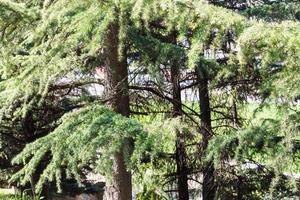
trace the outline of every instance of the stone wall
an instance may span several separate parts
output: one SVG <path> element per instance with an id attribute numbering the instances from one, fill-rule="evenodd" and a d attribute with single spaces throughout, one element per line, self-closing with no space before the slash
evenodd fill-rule
<path id="1" fill-rule="evenodd" d="M 63 183 L 62 186 L 63 192 L 58 194 L 59 193 L 52 193 L 50 199 L 51 200 L 103 200 L 104 191 L 105 183 L 103 182 L 93 183 L 89 183 L 79 187 L 77 183 L 75 182 L 70 182 L 66 183 Z"/>
<path id="2" fill-rule="evenodd" d="M 61 196 L 53 197 L 52 200 L 103 200 L 103 192 L 97 192 L 99 193 L 89 194 L 85 193 L 79 194 L 75 196 Z"/>

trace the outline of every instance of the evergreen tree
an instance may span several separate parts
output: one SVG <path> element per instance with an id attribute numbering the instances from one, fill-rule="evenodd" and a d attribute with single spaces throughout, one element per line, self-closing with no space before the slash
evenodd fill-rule
<path id="1" fill-rule="evenodd" d="M 131 170 L 145 165 L 138 163 L 145 159 L 144 149 L 150 155 L 164 155 L 166 149 L 159 144 L 159 135 L 144 132 L 138 122 L 127 117 L 133 114 L 152 113 L 148 110 L 158 106 L 173 110 L 172 115 L 182 117 L 179 128 L 172 124 L 175 138 L 168 138 L 173 146 L 172 153 L 176 157 L 171 161 L 160 161 L 166 166 L 176 163 L 175 178 L 180 199 L 188 199 L 188 180 L 191 175 L 201 172 L 203 176 L 202 196 L 206 199 L 222 198 L 222 190 L 227 186 L 218 184 L 218 180 L 227 180 L 221 166 L 233 160 L 239 161 L 256 160 L 261 156 L 265 158 L 260 161 L 272 168 L 278 178 L 297 155 L 298 108 L 292 105 L 299 99 L 299 80 L 297 63 L 299 59 L 299 23 L 290 21 L 275 23 L 268 22 L 294 18 L 297 14 L 297 4 L 275 4 L 293 10 L 292 16 L 268 15 L 267 11 L 275 8 L 267 1 L 247 4 L 236 1 L 224 2 L 210 1 L 227 8 L 217 7 L 203 1 L 115 1 L 52 1 L 26 0 L 17 2 L 2 0 L 0 4 L 1 57 L 0 102 L 1 144 L 11 143 L 7 135 L 14 139 L 28 135 L 24 143 L 30 142 L 13 161 L 24 166 L 12 179 L 24 184 L 29 181 L 41 192 L 44 182 L 56 182 L 59 189 L 62 178 L 75 178 L 79 183 L 84 169 L 100 172 L 108 177 L 112 175 L 112 181 L 115 191 L 112 199 L 132 199 L 132 189 Z M 290 108 L 291 112 L 283 112 L 280 117 L 255 126 L 248 125 L 241 112 L 254 96 L 265 105 L 276 103 L 280 111 Z M 199 132 L 192 150 L 188 150 L 187 139 L 190 127 L 184 128 L 185 120 L 197 127 Z M 197 106 L 181 99 L 182 91 L 190 88 L 198 90 Z M 149 81 L 138 81 L 134 85 L 132 79 L 139 75 L 139 70 L 150 77 Z M 105 72 L 105 78 L 101 80 L 95 78 L 95 68 Z M 266 21 L 249 20 L 239 13 L 262 18 Z M 90 90 L 95 84 L 105 92 L 95 94 Z M 233 185 L 232 197 L 242 198 Z M 4 126 L 7 120 L 15 122 L 8 129 Z M 179 77 L 180 71 L 189 72 L 187 77 Z M 25 144 L 21 144 L 13 154 L 22 150 Z M 130 90 L 140 91 L 140 96 L 136 96 Z M 278 162 L 284 153 L 287 158 L 282 162 Z M 258 145 L 262 142 L 267 148 L 263 149 Z M 105 103 L 110 106 L 111 110 L 103 107 Z M 275 159 L 274 152 L 281 152 Z M 256 156 L 250 155 L 254 148 Z M 44 113 L 46 120 L 40 119 Z M 196 154 L 197 159 L 188 153 Z M 16 129 L 22 132 L 15 134 Z"/>

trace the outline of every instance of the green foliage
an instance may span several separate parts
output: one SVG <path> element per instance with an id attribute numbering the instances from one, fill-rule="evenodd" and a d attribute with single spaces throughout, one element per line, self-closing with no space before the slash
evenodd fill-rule
<path id="1" fill-rule="evenodd" d="M 276 21 L 291 20 L 295 20 L 297 16 L 297 12 L 300 11 L 300 7 L 298 3 L 291 1 L 273 1 L 273 3 L 260 5 L 255 6 L 248 8 L 244 11 L 242 13 L 249 17 L 254 17 L 260 19 L 262 19 L 268 21 Z"/>
<path id="2" fill-rule="evenodd" d="M 167 197 L 165 197 L 156 193 L 155 191 L 154 191 L 149 190 L 145 191 L 141 193 L 137 194 L 137 198 L 135 199 L 140 200 L 155 200 L 162 199 L 160 200 L 167 199 Z"/>
<path id="3" fill-rule="evenodd" d="M 15 122 L 23 119 L 36 109 L 44 107 L 48 97 L 55 96 L 71 104 L 75 101 L 84 107 L 62 116 L 58 126 L 52 120 L 54 130 L 26 146 L 21 154 L 14 159 L 15 163 L 26 165 L 12 178 L 24 184 L 36 173 L 38 166 L 45 166 L 38 183 L 37 190 L 41 189 L 43 183 L 56 181 L 59 185 L 64 173 L 80 181 L 82 169 L 88 167 L 105 175 L 110 175 L 112 164 L 112 156 L 131 139 L 136 143 L 132 158 L 127 150 L 123 152 L 129 168 L 135 169 L 135 179 L 140 191 L 144 191 L 144 198 L 156 198 L 155 194 L 162 193 L 163 177 L 174 170 L 174 162 L 169 154 L 174 153 L 177 131 L 185 131 L 189 141 L 200 143 L 201 137 L 191 132 L 191 125 L 180 120 L 157 122 L 146 126 L 146 135 L 137 121 L 120 116 L 101 106 L 89 105 L 95 98 L 86 98 L 83 92 L 75 99 L 56 93 L 51 90 L 61 83 L 71 84 L 93 80 L 93 71 L 96 66 L 102 66 L 105 60 L 106 34 L 110 24 L 115 23 L 120 29 L 118 45 L 119 52 L 126 50 L 130 66 L 145 67 L 150 74 L 157 78 L 154 85 L 164 85 L 160 76 L 161 68 L 177 65 L 182 69 L 194 70 L 200 68 L 201 72 L 208 72 L 212 108 L 221 107 L 225 117 L 231 117 L 230 104 L 243 95 L 251 98 L 253 93 L 267 104 L 275 102 L 285 109 L 290 109 L 295 99 L 299 98 L 300 78 L 299 74 L 300 44 L 299 22 L 290 21 L 271 23 L 266 22 L 293 18 L 298 5 L 283 3 L 250 7 L 246 12 L 250 15 L 266 19 L 266 21 L 250 20 L 236 12 L 209 4 L 204 1 L 141 0 L 103 1 L 96 0 L 66 1 L 61 0 L 51 1 L 28 0 L 18 1 L 0 0 L 0 126 L 6 125 L 7 118 Z M 224 159 L 235 159 L 242 162 L 249 159 L 257 160 L 270 167 L 278 174 L 285 171 L 294 172 L 298 170 L 299 111 L 284 112 L 272 119 L 252 117 L 239 127 L 218 129 L 214 131 L 217 136 L 211 141 L 208 150 L 208 160 L 213 160 L 216 166 L 220 165 Z M 254 85 L 251 92 L 226 83 L 241 79 L 259 80 Z M 221 65 L 215 56 L 217 51 L 222 51 L 229 59 Z M 192 148 L 187 151 L 192 157 L 196 157 L 196 149 Z M 212 58 L 205 57 L 204 52 L 209 51 L 214 52 Z M 0 148 L 9 143 L 0 137 Z M 197 162 L 193 163 L 196 167 L 203 161 L 201 157 Z M 224 125 L 220 122 L 213 122 L 213 126 Z M 0 151 L 0 157 L 6 156 L 5 151 Z M 53 105 L 61 106 L 60 102 L 55 101 Z M 231 122 L 221 120 L 230 126 Z M 217 120 L 217 113 L 212 119 Z M 220 83 L 226 85 L 218 87 Z M 16 124 L 10 125 L 16 128 Z M 298 161 L 291 165 L 294 160 Z"/>
<path id="4" fill-rule="evenodd" d="M 22 102 L 22 107 L 14 111 L 15 116 L 24 115 L 37 102 L 41 102 L 48 92 L 50 85 L 57 82 L 64 77 L 74 77 L 74 73 L 82 67 L 87 56 L 95 55 L 95 51 L 100 48 L 95 49 L 95 44 L 100 45 L 103 38 L 103 34 L 109 22 L 113 19 L 110 12 L 103 12 L 106 8 L 100 9 L 103 6 L 97 1 L 86 1 L 74 2 L 56 1 L 43 9 L 41 17 L 29 24 L 16 24 L 20 26 L 15 27 L 14 32 L 22 31 L 24 25 L 28 29 L 20 38 L 14 37 L 14 40 L 8 43 L 18 43 L 10 47 L 6 46 L 2 48 L 0 67 L 2 81 L 0 88 L 6 89 L 1 91 L 1 97 L 0 101 L 2 105 L 1 113 L 3 115 L 12 109 L 11 107 L 16 100 Z M 81 56 L 76 54 L 76 50 L 82 52 Z M 9 35 L 4 32 L 3 36 Z"/>
<path id="5" fill-rule="evenodd" d="M 22 197 L 20 196 L 8 194 L 2 194 L 0 191 L 0 200 L 31 200 L 33 199 L 27 196 Z"/>
<path id="6" fill-rule="evenodd" d="M 2 17 L 7 17 L 7 14 L 11 12 L 15 14 L 15 16 L 16 16 L 23 19 L 24 20 L 34 20 L 39 17 L 38 16 L 37 12 L 33 9 L 27 9 L 25 4 L 23 3 L 17 3 L 7 0 L 1 0 L 0 3 L 1 11 L 4 11 L 2 12 L 1 13 Z"/>
<path id="7" fill-rule="evenodd" d="M 160 120 L 157 117 L 154 121 L 146 123 L 144 128 L 147 133 L 146 137 L 142 138 L 136 142 L 136 149 L 133 154 L 132 158 L 135 168 L 135 172 L 134 181 L 138 191 L 144 191 L 144 195 L 149 192 L 151 192 L 147 195 L 154 195 L 153 192 L 157 193 L 164 194 L 163 189 L 163 185 L 166 180 L 162 179 L 166 174 L 171 173 L 174 169 L 174 167 L 170 161 L 173 159 L 169 156 L 174 153 L 175 149 L 176 139 L 176 129 L 179 128 L 181 129 L 185 127 L 179 123 L 179 119 Z M 141 193 L 141 198 L 143 196 Z"/>
<path id="8" fill-rule="evenodd" d="M 236 161 L 240 169 L 249 170 L 246 166 L 254 161 L 258 163 L 257 169 L 262 167 L 269 170 L 269 180 L 265 183 L 270 186 L 271 195 L 280 195 L 280 187 L 288 187 L 291 195 L 298 188 L 297 183 L 299 180 L 293 175 L 299 172 L 299 135 L 300 131 L 299 116 L 299 108 L 290 109 L 285 106 L 278 106 L 258 108 L 253 117 L 249 117 L 249 121 L 242 129 L 237 132 L 233 132 L 227 135 L 221 135 L 213 139 L 209 145 L 208 151 L 209 153 L 207 159 L 214 161 L 216 167 L 222 168 L 222 159 L 229 161 L 227 162 Z M 246 175 L 247 173 L 242 171 L 241 173 Z M 268 189 L 264 192 L 268 194 Z"/>
<path id="9" fill-rule="evenodd" d="M 239 39 L 239 46 L 240 50 L 238 56 L 241 64 L 247 67 L 253 68 L 260 73 L 265 80 L 262 88 L 262 93 L 267 92 L 270 96 L 270 94 L 276 98 L 279 97 L 284 97 L 284 99 L 290 99 L 292 100 L 298 96 L 300 92 L 295 88 L 299 88 L 299 71 L 298 62 L 300 54 L 299 45 L 299 23 L 289 22 L 285 22 L 280 24 L 269 24 L 259 23 L 251 27 L 244 32 Z"/>
<path id="10" fill-rule="evenodd" d="M 40 10 L 40 17 L 36 18 L 29 23 L 23 23 L 22 19 L 16 19 L 15 27 L 11 27 L 12 33 L 3 32 L 3 37 L 7 38 L 12 34 L 19 34 L 9 39 L 0 41 L 4 44 L 10 44 L 2 47 L 0 70 L 4 80 L 0 84 L 1 93 L 2 115 L 12 111 L 11 105 L 16 101 L 22 101 L 21 107 L 13 111 L 16 116 L 25 115 L 35 102 L 41 102 L 48 92 L 51 84 L 56 83 L 65 76 L 74 79 L 74 74 L 79 72 L 83 73 L 102 63 L 101 56 L 105 34 L 109 24 L 113 21 L 118 21 L 120 25 L 120 49 L 131 41 L 139 51 L 143 50 L 145 42 L 157 48 L 146 51 L 140 62 L 151 67 L 149 60 L 153 59 L 153 51 L 156 56 L 156 68 L 159 64 L 168 62 L 176 57 L 183 57 L 183 49 L 173 47 L 169 44 L 165 44 L 148 37 L 146 41 L 141 43 L 141 36 L 134 35 L 130 31 L 143 29 L 140 22 L 144 20 L 145 28 L 150 29 L 149 23 L 156 20 L 168 28 L 164 31 L 158 28 L 157 33 L 166 36 L 175 30 L 179 32 L 178 41 L 183 43 L 187 41 L 188 32 L 193 32 L 189 49 L 186 53 L 188 57 L 188 68 L 194 68 L 201 60 L 202 54 L 208 42 L 212 50 L 220 50 L 226 41 L 227 33 L 231 32 L 237 38 L 247 27 L 251 26 L 247 19 L 232 11 L 210 5 L 201 1 L 192 2 L 184 1 L 177 2 L 169 1 L 164 2 L 158 1 L 124 1 L 117 5 L 112 2 L 107 3 L 91 0 L 89 1 L 67 2 L 63 1 L 45 2 L 40 8 L 36 5 L 27 8 L 22 4 L 12 4 L 7 8 L 7 2 L 1 6 L 3 10 L 12 11 L 11 7 L 24 7 L 24 12 L 34 8 Z M 247 51 L 247 44 L 241 44 L 241 53 Z M 265 32 L 270 29 L 260 26 L 258 31 Z M 216 31 L 213 41 L 209 41 L 213 31 Z M 98 57 L 94 63 L 88 60 L 92 57 Z M 138 26 L 131 29 L 131 21 Z M 255 34 L 256 37 L 263 37 L 263 34 Z M 249 32 L 254 33 L 251 27 L 245 34 Z M 292 67 L 293 58 L 288 66 Z M 266 41 L 271 47 L 272 41 Z M 295 45 L 288 48 L 296 48 L 296 40 Z M 289 27 L 279 27 L 285 30 Z M 27 30 L 22 34 L 23 28 Z M 267 60 L 262 63 L 267 65 Z M 244 41 L 243 36 L 240 41 Z M 298 27 L 294 25 L 293 29 Z M 4 28 L 6 23 L 4 20 Z"/>
<path id="11" fill-rule="evenodd" d="M 173 178 L 170 174 L 176 173 L 175 163 L 174 159 L 178 132 L 184 133 L 185 141 L 187 143 L 198 143 L 201 141 L 201 137 L 197 133 L 197 129 L 191 124 L 187 122 L 182 117 L 162 119 L 158 115 L 155 119 L 144 123 L 144 129 L 147 133 L 144 137 L 140 137 L 136 142 L 136 147 L 132 157 L 133 168 L 135 172 L 134 180 L 135 186 L 137 191 L 141 191 L 139 198 L 144 199 L 150 198 L 162 199 L 167 198 L 167 194 L 163 191 L 168 182 L 169 183 L 174 182 Z M 191 146 L 190 148 L 186 148 L 187 156 L 191 163 L 196 162 L 197 146 Z"/>
<path id="12" fill-rule="evenodd" d="M 112 156 L 116 153 L 122 153 L 127 161 L 130 168 L 130 155 L 128 151 L 119 152 L 121 147 L 125 146 L 126 138 L 136 139 L 143 136 L 142 129 L 138 122 L 115 113 L 102 106 L 91 105 L 84 108 L 74 111 L 63 116 L 59 126 L 51 133 L 44 137 L 39 139 L 34 142 L 27 145 L 24 149 L 12 162 L 19 164 L 24 164 L 24 168 L 12 177 L 12 180 L 20 179 L 22 184 L 29 182 L 39 164 L 44 161 L 45 157 L 50 157 L 49 162 L 41 175 L 36 189 L 40 191 L 43 183 L 48 182 L 56 181 L 59 188 L 62 175 L 62 171 L 66 171 L 67 177 L 77 179 L 80 183 L 80 174 L 82 169 L 88 166 L 93 168 L 95 172 L 100 172 L 108 176 L 112 170 Z"/>

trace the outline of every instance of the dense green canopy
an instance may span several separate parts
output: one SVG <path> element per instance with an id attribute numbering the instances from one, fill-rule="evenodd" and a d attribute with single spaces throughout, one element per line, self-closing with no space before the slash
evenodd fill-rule
<path id="1" fill-rule="evenodd" d="M 300 58 L 300 24 L 297 20 L 300 14 L 300 4 L 292 1 L 233 1 L 227 1 L 151 0 L 69 0 L 22 0 L 18 1 L 0 0 L 0 158 L 9 161 L 18 153 L 13 162 L 23 168 L 12 177 L 11 181 L 26 184 L 37 174 L 37 168 L 43 166 L 36 189 L 41 192 L 44 182 L 57 182 L 58 189 L 64 173 L 80 182 L 83 171 L 87 169 L 110 177 L 113 163 L 112 154 L 123 153 L 127 166 L 136 176 L 148 173 L 159 178 L 156 186 L 163 187 L 162 181 L 174 170 L 174 154 L 180 135 L 184 134 L 189 178 L 194 179 L 194 175 L 202 171 L 209 162 L 214 163 L 217 179 L 226 180 L 228 173 L 222 171 L 224 165 L 234 161 L 242 168 L 245 163 L 255 161 L 274 172 L 274 185 L 281 175 L 299 173 L 299 136 Z M 115 79 L 98 79 L 96 69 L 108 67 L 109 48 L 118 48 L 118 62 L 125 59 L 128 83 L 131 117 L 127 118 L 115 113 L 104 105 L 113 98 L 108 91 L 106 83 Z M 206 83 L 208 107 L 212 136 L 207 137 L 203 131 L 203 107 L 201 93 Z M 170 110 L 177 103 L 181 103 L 183 116 L 175 123 L 168 121 Z M 118 27 L 117 46 L 110 47 L 108 35 L 114 26 Z M 179 102 L 176 98 L 174 83 L 180 86 L 179 97 L 187 90 L 189 98 Z M 133 150 L 124 151 L 129 139 L 133 141 Z M 154 129 L 161 124 L 168 124 L 165 131 Z M 175 69 L 179 70 L 179 78 L 172 75 Z M 167 137 L 166 132 L 181 132 Z M 199 90 L 198 96 L 192 97 L 194 90 Z M 146 114 L 142 118 L 136 114 Z M 12 149 L 10 144 L 18 144 Z M 104 92 L 97 92 L 101 87 Z M 124 79 L 117 84 L 123 84 Z M 94 93 L 91 88 L 96 88 Z"/>

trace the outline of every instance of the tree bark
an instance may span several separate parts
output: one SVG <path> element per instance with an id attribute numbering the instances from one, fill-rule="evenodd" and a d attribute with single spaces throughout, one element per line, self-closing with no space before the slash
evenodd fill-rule
<path id="1" fill-rule="evenodd" d="M 184 133 L 178 130 L 177 132 L 176 151 L 176 155 L 177 179 L 177 184 L 179 200 L 189 200 L 188 185 L 187 166 L 186 159 L 185 140 Z M 171 67 L 171 77 L 173 93 L 173 117 L 177 117 L 182 115 L 182 108 L 181 103 L 182 105 L 181 96 L 181 90 L 179 82 L 180 80 L 180 74 L 179 67 L 175 65 Z"/>
<path id="2" fill-rule="evenodd" d="M 202 157 L 206 154 L 207 147 L 210 139 L 212 138 L 213 134 L 211 124 L 211 119 L 210 100 L 208 86 L 208 80 L 207 73 L 203 70 L 199 69 L 197 73 L 199 85 L 199 94 L 200 114 L 201 122 L 200 126 L 202 137 L 203 135 L 201 151 Z M 214 172 L 215 170 L 212 162 L 209 162 L 204 164 L 203 171 L 203 181 L 202 194 L 203 200 L 211 200 L 215 199 L 216 194 L 216 190 L 214 178 Z"/>
<path id="3" fill-rule="evenodd" d="M 107 74 L 106 80 L 107 82 L 107 94 L 110 100 L 109 103 L 112 109 L 116 112 L 128 117 L 130 112 L 129 106 L 128 83 L 128 69 L 126 51 L 124 50 L 120 56 L 119 53 L 119 46 L 120 42 L 118 37 L 119 33 L 119 27 L 118 23 L 113 23 L 109 25 L 106 37 L 105 56 L 105 62 Z M 127 169 L 125 160 L 124 156 L 124 152 L 130 152 L 132 148 L 132 142 L 130 139 L 126 139 L 123 141 L 123 145 L 119 152 L 114 155 L 113 172 L 113 194 L 111 198 L 114 200 L 132 200 L 132 191 L 131 172 Z"/>

